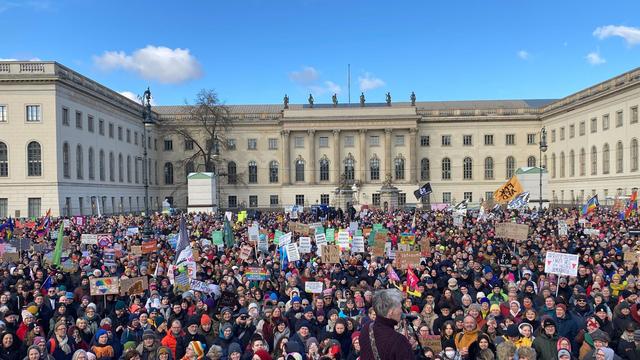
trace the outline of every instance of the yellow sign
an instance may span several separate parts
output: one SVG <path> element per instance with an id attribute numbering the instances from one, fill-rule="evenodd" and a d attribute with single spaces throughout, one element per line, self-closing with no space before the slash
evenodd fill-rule
<path id="1" fill-rule="evenodd" d="M 504 204 L 509 202 L 519 194 L 523 192 L 523 189 L 519 181 L 515 175 L 512 178 L 494 192 L 494 201 L 497 203 Z"/>

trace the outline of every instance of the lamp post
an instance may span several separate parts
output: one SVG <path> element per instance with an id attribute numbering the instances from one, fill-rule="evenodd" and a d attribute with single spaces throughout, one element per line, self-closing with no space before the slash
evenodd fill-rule
<path id="1" fill-rule="evenodd" d="M 539 177 L 539 213 L 543 212 L 543 183 L 542 179 L 543 173 L 542 153 L 547 151 L 548 145 L 547 147 L 547 142 L 546 138 L 547 136 L 546 127 L 542 127 L 540 134 L 539 151 L 539 162 L 540 166 Z"/>
<path id="2" fill-rule="evenodd" d="M 148 86 L 143 95 L 143 114 L 142 112 L 143 120 L 143 139 L 142 143 L 143 147 L 143 172 L 144 194 L 145 194 L 144 201 L 145 212 L 144 221 L 144 236 L 148 237 L 151 233 L 149 217 L 149 194 L 148 187 L 149 189 L 148 148 L 150 146 L 147 135 L 146 126 L 152 123 L 151 108 L 150 99 L 151 101 L 151 93 Z"/>

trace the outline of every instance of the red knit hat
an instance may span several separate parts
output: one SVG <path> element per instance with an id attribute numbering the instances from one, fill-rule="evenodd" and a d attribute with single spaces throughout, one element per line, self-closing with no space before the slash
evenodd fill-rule
<path id="1" fill-rule="evenodd" d="M 359 339 L 360 333 L 359 331 L 356 331 L 352 333 L 351 337 L 352 341 L 356 341 L 354 340 Z"/>
<path id="2" fill-rule="evenodd" d="M 211 318 L 206 314 L 203 314 L 201 317 L 200 321 L 201 325 L 210 325 L 212 322 Z"/>
<path id="3" fill-rule="evenodd" d="M 254 354 L 254 355 L 259 357 L 260 360 L 272 360 L 272 358 L 269 353 L 266 350 L 262 349 L 258 349 Z"/>

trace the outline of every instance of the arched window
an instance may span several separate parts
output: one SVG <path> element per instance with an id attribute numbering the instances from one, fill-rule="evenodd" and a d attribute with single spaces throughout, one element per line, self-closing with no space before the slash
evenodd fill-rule
<path id="1" fill-rule="evenodd" d="M 344 172 L 345 180 L 349 181 L 353 181 L 355 178 L 355 161 L 352 155 L 350 153 L 344 161 Z"/>
<path id="2" fill-rule="evenodd" d="M 76 148 L 76 178 L 79 179 L 83 179 L 83 151 L 82 147 L 79 143 Z"/>
<path id="3" fill-rule="evenodd" d="M 575 175 L 575 155 L 574 150 L 570 150 L 569 157 L 569 177 L 574 177 Z"/>
<path id="4" fill-rule="evenodd" d="M 110 181 L 114 182 L 115 180 L 115 157 L 112 151 L 109 154 L 109 161 Z"/>
<path id="5" fill-rule="evenodd" d="M 380 180 L 380 161 L 379 159 L 375 154 L 374 157 L 370 159 L 370 179 L 373 180 Z"/>
<path id="6" fill-rule="evenodd" d="M 493 180 L 494 178 L 494 162 L 492 157 L 486 157 L 484 161 L 484 176 L 485 180 Z"/>
<path id="7" fill-rule="evenodd" d="M 69 146 L 67 142 L 64 142 L 63 145 L 62 157 L 63 165 L 63 177 L 65 178 L 69 178 L 70 176 L 70 163 L 69 165 L 70 159 L 69 160 L 70 155 L 69 153 L 70 151 Z"/>
<path id="8" fill-rule="evenodd" d="M 616 172 L 618 173 L 622 173 L 623 171 L 623 144 L 620 140 L 616 145 Z"/>
<path id="9" fill-rule="evenodd" d="M 443 159 L 442 160 L 441 166 L 442 174 L 442 180 L 450 180 L 451 178 L 451 162 L 449 158 L 445 158 Z"/>
<path id="10" fill-rule="evenodd" d="M 320 161 L 319 163 L 320 167 L 320 181 L 329 181 L 329 161 L 328 159 L 325 155 Z"/>
<path id="11" fill-rule="evenodd" d="M 421 161 L 421 168 L 420 177 L 422 181 L 425 181 L 430 180 L 430 162 L 428 158 L 423 158 Z"/>
<path id="12" fill-rule="evenodd" d="M 632 172 L 638 171 L 639 165 L 639 156 L 638 139 L 635 138 L 631 140 L 630 149 L 630 168 Z"/>
<path id="13" fill-rule="evenodd" d="M 228 184 L 236 184 L 237 182 L 237 170 L 236 163 L 232 161 L 229 161 L 227 165 L 227 172 Z"/>
<path id="14" fill-rule="evenodd" d="M 579 158 L 579 172 L 580 176 L 585 176 L 586 174 L 586 152 L 584 148 L 581 148 Z"/>
<path id="15" fill-rule="evenodd" d="M 0 177 L 8 177 L 8 150 L 7 146 L 4 142 L 0 142 Z"/>
<path id="16" fill-rule="evenodd" d="M 603 157 L 602 164 L 603 162 L 603 174 L 609 174 L 610 162 L 610 151 L 609 146 L 606 142 L 603 147 L 602 155 Z"/>
<path id="17" fill-rule="evenodd" d="M 135 183 L 138 184 L 140 179 L 139 175 L 140 171 L 139 161 L 137 160 L 135 161 L 134 162 L 135 179 Z"/>
<path id="18" fill-rule="evenodd" d="M 100 181 L 105 181 L 106 179 L 105 154 L 103 150 L 101 149 L 99 153 L 99 175 Z"/>
<path id="19" fill-rule="evenodd" d="M 466 180 L 472 180 L 473 178 L 473 160 L 469 157 L 465 157 L 463 160 L 463 179 Z"/>
<path id="20" fill-rule="evenodd" d="M 536 160 L 535 156 L 529 156 L 527 160 L 527 166 L 530 167 L 536 167 Z"/>
<path id="21" fill-rule="evenodd" d="M 405 162 L 403 158 L 402 157 L 398 157 L 394 160 L 395 172 L 395 179 L 398 180 L 404 180 L 405 176 Z"/>
<path id="22" fill-rule="evenodd" d="M 596 146 L 592 146 L 591 151 L 590 161 L 591 163 L 591 175 L 597 175 L 597 150 Z"/>
<path id="23" fill-rule="evenodd" d="M 185 167 L 185 178 L 187 178 L 189 174 L 195 172 L 195 167 L 193 161 L 190 160 L 186 162 Z"/>
<path id="24" fill-rule="evenodd" d="M 118 159 L 118 174 L 119 182 L 123 182 L 124 180 L 124 163 L 122 154 L 119 154 Z"/>
<path id="25" fill-rule="evenodd" d="M 254 161 L 250 161 L 248 164 L 248 182 L 254 184 L 258 182 L 258 172 L 257 163 Z"/>
<path id="26" fill-rule="evenodd" d="M 128 155 L 127 158 L 126 163 L 127 181 L 129 183 L 133 182 L 132 181 L 132 176 L 131 163 L 131 156 Z"/>
<path id="27" fill-rule="evenodd" d="M 172 163 L 168 162 L 164 164 L 164 176 L 165 184 L 168 185 L 173 184 L 174 182 L 173 166 Z"/>
<path id="28" fill-rule="evenodd" d="M 41 146 L 37 141 L 33 141 L 28 144 L 27 149 L 28 176 L 42 176 L 42 157 Z"/>
<path id="29" fill-rule="evenodd" d="M 95 178 L 95 167 L 94 150 L 91 146 L 88 151 L 88 161 L 89 169 L 88 167 L 89 175 L 89 179 L 94 180 Z"/>
<path id="30" fill-rule="evenodd" d="M 554 178 L 556 177 L 556 156 L 554 152 L 551 156 L 551 177 Z"/>
<path id="31" fill-rule="evenodd" d="M 302 182 L 306 180 L 304 180 L 305 164 L 304 159 L 300 158 L 296 160 L 295 165 L 295 181 L 298 182 Z"/>
<path id="32" fill-rule="evenodd" d="M 279 167 L 278 162 L 274 160 L 269 163 L 269 182 L 272 183 L 277 183 L 279 180 Z"/>
<path id="33" fill-rule="evenodd" d="M 515 174 L 516 164 L 515 158 L 512 156 L 508 156 L 506 159 L 506 178 L 510 178 Z"/>

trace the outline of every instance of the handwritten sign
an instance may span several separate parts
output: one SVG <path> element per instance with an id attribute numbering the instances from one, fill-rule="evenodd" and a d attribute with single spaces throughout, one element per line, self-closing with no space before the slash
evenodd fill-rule
<path id="1" fill-rule="evenodd" d="M 419 265 L 421 256 L 420 252 L 416 251 L 396 251 L 396 261 L 398 268 L 405 269 L 409 267 L 409 265 L 415 267 Z"/>
<path id="2" fill-rule="evenodd" d="M 104 278 L 94 278 L 90 279 L 90 295 L 119 295 L 119 279 L 116 277 L 106 277 Z"/>
<path id="3" fill-rule="evenodd" d="M 348 250 L 350 247 L 350 242 L 349 233 L 346 231 L 340 231 L 338 234 L 337 245 L 343 250 Z"/>
<path id="4" fill-rule="evenodd" d="M 415 235 L 411 233 L 402 233 L 400 237 L 400 243 L 403 244 L 407 244 L 411 245 L 415 244 Z"/>
<path id="5" fill-rule="evenodd" d="M 301 254 L 311 253 L 311 242 L 310 237 L 300 237 L 299 240 L 299 244 L 298 249 Z"/>
<path id="6" fill-rule="evenodd" d="M 257 223 L 253 223 L 248 229 L 248 233 L 249 241 L 256 243 L 259 241 L 259 226 Z"/>
<path id="7" fill-rule="evenodd" d="M 142 246 L 132 245 L 131 248 L 131 255 L 135 257 L 139 257 L 142 256 Z"/>
<path id="8" fill-rule="evenodd" d="M 279 241 L 278 244 L 280 247 L 285 246 L 286 246 L 290 243 L 291 243 L 292 238 L 292 234 L 293 233 L 289 232 L 285 234 L 284 234 L 279 237 Z"/>
<path id="9" fill-rule="evenodd" d="M 190 280 L 189 276 L 187 272 L 183 272 L 176 276 L 175 275 L 174 284 L 174 289 L 179 292 L 184 292 L 190 290 Z"/>
<path id="10" fill-rule="evenodd" d="M 292 261 L 291 262 L 300 260 L 300 254 L 298 250 L 298 245 L 295 243 L 289 243 L 286 247 L 288 261 Z"/>
<path id="11" fill-rule="evenodd" d="M 133 236 L 138 234 L 139 232 L 139 228 L 137 227 L 128 227 L 126 233 L 127 236 Z"/>
<path id="12" fill-rule="evenodd" d="M 365 251 L 364 241 L 364 237 L 362 236 L 354 236 L 353 238 L 352 249 L 352 253 L 364 253 Z"/>
<path id="13" fill-rule="evenodd" d="M 264 281 L 269 279 L 269 275 L 267 271 L 265 269 L 258 267 L 247 267 L 245 271 L 245 276 L 248 280 L 255 281 Z"/>
<path id="14" fill-rule="evenodd" d="M 141 248 L 142 254 L 146 254 L 153 253 L 157 250 L 157 240 L 148 240 L 150 241 L 146 241 L 141 244 Z"/>
<path id="15" fill-rule="evenodd" d="M 340 250 L 339 246 L 335 245 L 324 245 L 322 248 L 322 253 L 321 258 L 323 263 L 339 263 L 340 259 Z"/>
<path id="16" fill-rule="evenodd" d="M 141 294 L 145 292 L 148 288 L 148 277 L 146 276 L 137 277 L 128 279 L 120 279 L 120 294 L 121 296 Z"/>
<path id="17" fill-rule="evenodd" d="M 429 348 L 432 349 L 435 354 L 436 354 L 442 351 L 441 339 L 441 335 L 427 335 L 423 336 L 421 335 L 422 346 L 425 348 Z"/>
<path id="18" fill-rule="evenodd" d="M 577 276 L 577 272 L 579 259 L 579 255 L 575 254 L 561 253 L 559 252 L 547 251 L 545 259 L 545 273 L 551 273 L 560 275 L 571 276 Z"/>
<path id="19" fill-rule="evenodd" d="M 495 225 L 495 237 L 499 238 L 517 240 L 527 240 L 529 230 L 529 226 L 524 224 L 506 223 L 499 223 Z"/>
<path id="20" fill-rule="evenodd" d="M 558 220 L 558 235 L 561 236 L 567 236 L 568 234 L 568 228 L 567 224 L 565 220 Z"/>
<path id="21" fill-rule="evenodd" d="M 316 252 L 318 256 L 322 256 L 322 247 L 326 245 L 327 245 L 326 235 L 323 233 L 318 233 L 316 234 L 315 235 L 315 240 L 317 248 L 317 250 Z"/>
<path id="22" fill-rule="evenodd" d="M 81 242 L 82 244 L 91 245 L 97 245 L 98 243 L 98 235 L 96 234 L 82 234 L 81 237 Z"/>
<path id="23" fill-rule="evenodd" d="M 308 293 L 318 294 L 322 293 L 323 289 L 323 283 L 318 281 L 306 281 L 305 284 L 305 292 Z"/>
<path id="24" fill-rule="evenodd" d="M 198 280 L 192 279 L 190 279 L 190 289 L 194 291 L 198 291 L 204 293 L 211 294 L 215 292 L 215 285 L 213 284 L 208 284 L 204 282 Z"/>

